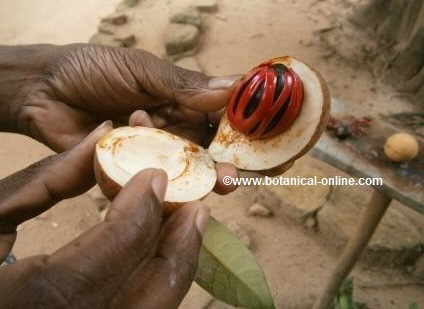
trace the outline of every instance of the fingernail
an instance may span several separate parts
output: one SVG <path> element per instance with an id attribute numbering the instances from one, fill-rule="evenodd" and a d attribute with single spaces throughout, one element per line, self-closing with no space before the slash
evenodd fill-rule
<path id="1" fill-rule="evenodd" d="M 96 132 L 105 128 L 112 128 L 113 126 L 113 122 L 110 120 L 106 120 L 108 121 L 105 121 L 98 126 L 93 132 L 92 130 L 92 133 Z"/>
<path id="2" fill-rule="evenodd" d="M 113 122 L 110 120 L 106 120 L 108 121 L 104 121 L 97 129 L 98 129 L 106 127 L 111 127 L 113 126 Z"/>
<path id="3" fill-rule="evenodd" d="M 154 127 L 153 123 L 149 115 L 146 111 L 142 110 L 137 110 L 130 116 L 129 123 L 130 126 L 139 126 L 150 127 Z"/>
<path id="4" fill-rule="evenodd" d="M 84 141 L 96 141 L 106 134 L 102 130 L 106 128 L 111 129 L 113 128 L 113 123 L 111 120 L 107 120 L 101 124 L 96 128 L 87 136 L 84 139 Z"/>
<path id="5" fill-rule="evenodd" d="M 152 189 L 160 202 L 163 202 L 164 200 L 167 187 L 167 175 L 163 170 L 160 170 L 156 171 L 151 182 Z"/>
<path id="6" fill-rule="evenodd" d="M 198 207 L 198 211 L 196 217 L 196 226 L 199 232 L 200 232 L 203 236 L 206 231 L 209 219 L 210 214 L 210 210 L 206 205 L 202 204 L 201 203 Z"/>
<path id="7" fill-rule="evenodd" d="M 208 85 L 209 89 L 214 89 L 212 90 L 220 89 L 224 89 L 229 88 L 238 80 L 243 76 L 241 75 L 229 75 L 231 76 L 215 77 L 211 78 L 209 81 Z"/>

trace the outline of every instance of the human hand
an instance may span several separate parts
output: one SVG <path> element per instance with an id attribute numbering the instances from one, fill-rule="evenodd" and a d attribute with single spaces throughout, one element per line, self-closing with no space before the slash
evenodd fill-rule
<path id="1" fill-rule="evenodd" d="M 30 257 L 0 268 L 0 308 L 154 308 L 177 308 L 192 283 L 196 268 L 201 241 L 201 234 L 206 227 L 208 211 L 198 202 L 189 204 L 177 210 L 165 222 L 162 216 L 162 203 L 166 189 L 167 178 L 164 172 L 151 169 L 142 172 L 135 176 L 114 200 L 105 220 L 67 245 L 50 255 Z M 112 128 L 106 123 L 93 132 L 72 150 L 45 159 L 5 179 L 0 182 L 0 262 L 9 253 L 16 238 L 16 227 L 23 222 L 43 212 L 61 200 L 79 195 L 89 189 L 94 183 L 92 164 L 95 142 Z"/>
<path id="2" fill-rule="evenodd" d="M 231 86 L 237 78 L 212 78 L 201 73 L 182 69 L 143 50 L 116 48 L 84 44 L 74 44 L 63 46 L 54 46 L 30 47 L 37 50 L 35 57 L 27 60 L 32 64 L 20 63 L 22 76 L 15 78 L 19 101 L 15 113 L 19 131 L 33 137 L 58 152 L 69 149 L 77 144 L 90 132 L 102 122 L 109 119 L 127 124 L 130 114 L 138 110 L 145 110 L 144 116 L 151 116 L 144 122 L 189 138 L 200 144 L 207 144 L 210 123 L 214 124 L 216 117 L 209 117 L 208 112 L 213 113 L 223 108 L 227 102 Z M 13 88 L 8 81 L 5 76 L 6 85 Z M 27 58 L 35 52 L 27 52 Z M 10 73 L 3 70 L 3 74 Z"/>
<path id="3" fill-rule="evenodd" d="M 237 77 L 225 78 L 212 78 L 201 73 L 186 70 L 162 60 L 143 50 L 107 47 L 84 44 L 75 44 L 63 46 L 40 45 L 13 48 L 0 47 L 0 57 L 4 53 L 2 62 L 8 63 L 5 69 L 0 61 L 0 98 L 6 98 L 8 107 L 5 111 L 10 112 L 14 131 L 30 136 L 59 152 L 70 149 L 82 140 L 86 135 L 103 121 L 111 119 L 116 123 L 157 127 L 187 138 L 203 146 L 207 146 L 214 134 L 220 117 L 218 111 L 225 106 L 233 83 Z M 224 186 L 221 180 L 226 175 L 236 177 L 237 173 L 236 168 L 230 164 L 217 164 L 218 179 L 216 191 L 223 194 L 233 191 L 236 186 Z"/>

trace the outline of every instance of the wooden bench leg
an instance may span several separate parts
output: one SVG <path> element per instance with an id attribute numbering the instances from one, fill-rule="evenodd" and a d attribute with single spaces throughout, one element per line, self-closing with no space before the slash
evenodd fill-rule
<path id="1" fill-rule="evenodd" d="M 380 191 L 375 190 L 367 207 L 362 210 L 359 224 L 355 233 L 348 242 L 335 268 L 331 274 L 320 296 L 314 304 L 313 309 L 328 309 L 332 303 L 340 286 L 351 271 L 368 243 L 385 213 L 392 199 L 390 198 Z"/>

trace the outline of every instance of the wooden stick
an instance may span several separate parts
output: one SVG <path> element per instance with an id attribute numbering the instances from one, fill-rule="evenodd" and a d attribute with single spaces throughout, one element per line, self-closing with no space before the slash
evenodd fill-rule
<path id="1" fill-rule="evenodd" d="M 366 208 L 361 211 L 361 218 L 355 234 L 351 238 L 348 242 L 335 268 L 331 274 L 322 293 L 314 305 L 312 309 L 328 309 L 332 303 L 340 286 L 351 271 L 368 243 L 385 213 L 392 199 L 381 192 L 376 190 L 374 191 L 370 201 Z"/>

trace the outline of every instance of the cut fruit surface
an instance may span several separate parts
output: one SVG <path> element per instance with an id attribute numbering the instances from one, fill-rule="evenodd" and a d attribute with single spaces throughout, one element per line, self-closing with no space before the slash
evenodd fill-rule
<path id="1" fill-rule="evenodd" d="M 205 149 L 189 141 L 159 129 L 142 127 L 121 127 L 110 132 L 97 142 L 95 164 L 96 178 L 103 192 L 111 200 L 127 182 L 136 174 L 142 170 L 149 168 L 163 169 L 168 174 L 168 186 L 165 198 L 165 202 L 182 203 L 199 199 L 203 197 L 213 189 L 217 177 L 213 160 Z"/>
<path id="2" fill-rule="evenodd" d="M 330 97 L 328 89 L 325 82 L 318 73 L 302 62 L 292 57 L 281 57 L 274 60 L 279 62 L 290 68 L 299 76 L 303 83 L 303 89 L 304 93 L 302 109 L 294 123 L 287 130 L 276 136 L 264 139 L 252 139 L 231 127 L 226 114 L 222 118 L 216 135 L 209 147 L 209 153 L 216 162 L 226 162 L 234 164 L 238 168 L 246 170 L 259 171 L 271 169 L 298 158 L 307 152 L 318 140 L 325 128 L 329 116 L 330 108 Z"/>

